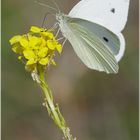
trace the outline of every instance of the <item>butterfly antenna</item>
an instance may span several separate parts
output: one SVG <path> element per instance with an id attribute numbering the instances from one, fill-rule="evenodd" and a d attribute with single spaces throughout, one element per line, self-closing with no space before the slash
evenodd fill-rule
<path id="1" fill-rule="evenodd" d="M 57 10 L 53 7 L 50 6 L 38 1 L 38 0 L 35 1 L 35 2 L 40 5 L 46 7 L 47 7 L 55 11 L 56 12 L 58 12 L 58 10 Z"/>
<path id="2" fill-rule="evenodd" d="M 41 26 L 42 27 L 44 27 L 45 22 L 46 18 L 48 15 L 49 14 L 51 13 L 46 12 L 48 13 L 45 13 Z"/>
<path id="3" fill-rule="evenodd" d="M 51 13 L 47 12 L 48 13 L 45 13 L 41 26 L 41 27 L 45 28 L 47 27 L 44 27 L 44 25 L 48 15 L 51 15 L 56 16 Z M 50 30 L 55 29 L 56 29 L 58 25 L 57 21 L 53 26 L 50 27 Z"/>
<path id="4" fill-rule="evenodd" d="M 57 9 L 60 14 L 60 9 L 58 5 L 55 0 L 52 0 L 53 3 Z"/>

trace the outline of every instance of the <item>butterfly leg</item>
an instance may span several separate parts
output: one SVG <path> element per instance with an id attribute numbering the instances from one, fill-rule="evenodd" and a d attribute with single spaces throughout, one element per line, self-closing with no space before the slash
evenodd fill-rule
<path id="1" fill-rule="evenodd" d="M 66 37 L 64 41 L 62 44 L 62 49 L 65 44 L 67 40 Z"/>
<path id="2" fill-rule="evenodd" d="M 60 37 L 62 38 L 58 38 L 57 41 L 60 41 L 64 39 L 64 37 Z"/>
<path id="3" fill-rule="evenodd" d="M 64 36 L 59 38 L 58 37 L 57 41 L 60 41 L 64 39 L 63 43 L 62 44 L 62 48 L 67 40 Z"/>
<path id="4" fill-rule="evenodd" d="M 59 27 L 55 35 L 55 38 L 57 38 L 60 32 L 60 28 Z"/>

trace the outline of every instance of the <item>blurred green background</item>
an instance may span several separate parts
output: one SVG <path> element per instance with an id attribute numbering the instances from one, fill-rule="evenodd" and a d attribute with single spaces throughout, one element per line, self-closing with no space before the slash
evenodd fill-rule
<path id="1" fill-rule="evenodd" d="M 131 0 L 128 22 L 124 31 L 123 31 L 126 41 L 126 51 L 123 58 L 119 64 L 120 68 L 118 75 L 108 75 L 104 73 L 100 73 L 93 70 L 90 70 L 84 66 L 76 55 L 68 42 L 66 43 L 61 57 L 57 58 L 58 65 L 55 67 L 51 66 L 48 71 L 47 79 L 52 90 L 56 102 L 58 102 L 67 122 L 71 129 L 72 134 L 77 137 L 77 140 L 138 140 L 138 63 L 138 51 L 139 53 L 138 42 L 139 37 L 138 30 L 138 0 Z M 13 35 L 27 33 L 31 25 L 41 26 L 42 21 L 48 8 L 35 4 L 34 0 L 2 0 L 2 140 L 61 140 L 62 136 L 61 133 L 50 118 L 49 118 L 46 110 L 42 105 L 43 98 L 40 90 L 32 80 L 30 74 L 24 70 L 24 65 L 19 62 L 16 56 L 12 51 L 8 41 Z M 77 0 L 56 0 L 62 10 L 66 13 L 79 1 Z M 51 16 L 47 22 L 51 24 L 55 21 Z"/>

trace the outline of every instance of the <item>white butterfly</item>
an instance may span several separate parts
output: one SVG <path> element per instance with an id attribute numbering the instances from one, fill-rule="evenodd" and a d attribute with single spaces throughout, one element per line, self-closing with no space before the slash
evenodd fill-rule
<path id="1" fill-rule="evenodd" d="M 122 57 L 124 53 L 125 47 L 125 41 L 123 36 L 121 33 L 126 23 L 128 14 L 129 4 L 130 0 L 81 0 L 79 3 L 74 6 L 68 15 L 61 13 L 56 14 L 56 19 L 58 20 L 61 31 L 65 38 L 68 39 L 72 46 L 74 50 L 78 56 L 86 66 L 92 69 L 100 71 L 103 71 L 107 73 L 117 73 L 119 68 L 118 63 Z"/>

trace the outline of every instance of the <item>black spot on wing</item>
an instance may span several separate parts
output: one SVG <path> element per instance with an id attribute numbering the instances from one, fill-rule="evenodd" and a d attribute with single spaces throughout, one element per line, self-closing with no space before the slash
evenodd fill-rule
<path id="1" fill-rule="evenodd" d="M 112 8 L 110 11 L 113 13 L 115 13 L 115 8 Z"/>
<path id="2" fill-rule="evenodd" d="M 103 37 L 103 40 L 108 43 L 110 41 L 105 37 Z"/>

